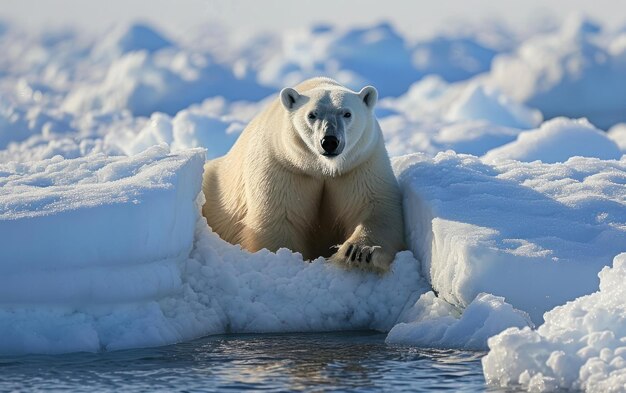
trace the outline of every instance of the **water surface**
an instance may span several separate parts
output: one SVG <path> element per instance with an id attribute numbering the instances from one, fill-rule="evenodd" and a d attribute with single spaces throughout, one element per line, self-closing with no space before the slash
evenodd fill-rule
<path id="1" fill-rule="evenodd" d="M 251 390 L 275 392 L 284 391 L 410 391 L 414 392 L 440 390 L 456 392 L 486 391 L 480 360 L 482 353 L 447 350 L 428 350 L 384 344 L 385 334 L 370 332 L 342 332 L 338 333 L 251 335 L 231 335 L 213 336 L 189 342 L 164 347 L 110 352 L 97 354 L 87 353 L 60 355 L 33 355 L 14 357 L 0 357 L 0 391 L 38 390 L 47 391 L 67 389 L 76 392 L 113 391 L 137 392 L 144 391 L 170 391 L 191 392 L 200 391 Z"/>

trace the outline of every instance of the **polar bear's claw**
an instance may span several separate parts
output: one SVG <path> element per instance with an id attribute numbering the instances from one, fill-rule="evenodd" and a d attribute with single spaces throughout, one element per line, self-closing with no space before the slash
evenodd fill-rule
<path id="1" fill-rule="evenodd" d="M 346 267 L 355 267 L 367 270 L 383 271 L 386 270 L 381 264 L 379 260 L 383 255 L 376 251 L 382 248 L 379 246 L 369 246 L 352 243 L 347 243 L 339 247 L 339 250 L 334 255 L 329 258 L 330 261 Z"/>

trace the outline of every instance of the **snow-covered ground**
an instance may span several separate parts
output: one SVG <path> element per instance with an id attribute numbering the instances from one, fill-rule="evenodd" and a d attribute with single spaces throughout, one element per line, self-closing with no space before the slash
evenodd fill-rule
<path id="1" fill-rule="evenodd" d="M 626 43 L 623 30 L 612 30 L 576 16 L 557 28 L 519 34 L 502 26 L 465 28 L 412 42 L 387 22 L 368 26 L 312 26 L 284 34 L 260 33 L 242 42 L 216 27 L 176 40 L 143 23 L 120 26 L 101 38 L 70 29 L 32 33 L 6 23 L 0 31 L 0 237 L 0 354 L 94 351 L 161 345 L 218 333 L 375 329 L 388 332 L 388 344 L 481 350 L 491 349 L 483 364 L 489 384 L 540 390 L 575 387 L 592 391 L 625 390 L 624 253 L 626 249 Z M 202 162 L 226 153 L 248 121 L 283 87 L 322 73 L 355 88 L 374 83 L 381 95 L 377 113 L 404 197 L 408 250 L 398 254 L 387 276 L 343 270 L 320 259 L 311 262 L 290 251 L 250 253 L 218 239 L 199 214 Z"/>
<path id="2" fill-rule="evenodd" d="M 405 219 L 411 249 L 422 263 L 422 270 L 441 298 L 458 307 L 465 308 L 478 294 L 483 292 L 505 297 L 506 301 L 529 314 L 536 324 L 542 322 L 542 314 L 555 306 L 598 289 L 597 273 L 625 248 L 626 240 L 626 156 L 621 161 L 576 157 L 560 164 L 526 163 L 510 160 L 493 165 L 485 163 L 475 156 L 461 155 L 448 151 L 429 158 L 421 154 L 408 155 L 395 160 L 395 168 L 404 191 Z"/>

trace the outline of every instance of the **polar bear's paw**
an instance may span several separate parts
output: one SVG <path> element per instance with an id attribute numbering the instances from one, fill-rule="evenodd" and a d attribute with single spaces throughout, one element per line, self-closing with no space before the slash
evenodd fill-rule
<path id="1" fill-rule="evenodd" d="M 388 270 L 393 258 L 385 252 L 381 246 L 372 246 L 365 243 L 347 241 L 339 247 L 337 252 L 330 257 L 329 261 L 348 268 L 357 268 L 368 271 L 372 271 L 380 273 L 384 273 Z"/>

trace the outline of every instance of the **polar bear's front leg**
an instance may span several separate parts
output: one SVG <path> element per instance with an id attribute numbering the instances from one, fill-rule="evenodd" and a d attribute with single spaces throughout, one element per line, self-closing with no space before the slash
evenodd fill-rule
<path id="1" fill-rule="evenodd" d="M 393 239 L 393 234 L 373 233 L 371 229 L 366 225 L 359 225 L 351 236 L 340 246 L 338 250 L 329 260 L 347 267 L 354 267 L 366 270 L 382 273 L 387 271 L 394 258 L 396 253 L 402 249 L 402 244 L 401 235 L 395 236 L 398 239 Z M 389 227 L 389 231 L 396 232 L 396 230 Z"/>
<path id="2" fill-rule="evenodd" d="M 286 248 L 302 254 L 304 258 L 310 259 L 319 255 L 312 255 L 309 245 L 311 226 L 315 221 L 317 212 L 316 205 L 320 202 L 317 197 L 321 192 L 322 182 L 316 179 L 301 176 L 285 170 L 278 166 L 273 168 L 269 167 L 267 162 L 260 162 L 265 165 L 250 165 L 248 179 L 263 179 L 263 181 L 252 181 L 246 184 L 245 192 L 246 198 L 246 212 L 242 224 L 241 244 L 246 250 L 257 251 L 264 248 L 274 252 L 281 248 Z"/>
<path id="3" fill-rule="evenodd" d="M 387 271 L 397 252 L 404 249 L 404 228 L 402 210 L 402 199 L 399 188 L 390 166 L 382 141 L 378 152 L 360 168 L 341 178 L 329 190 L 331 199 L 336 210 L 337 220 L 346 231 L 347 238 L 330 260 L 343 266 L 360 268 L 366 270 L 381 272 Z"/>
<path id="4" fill-rule="evenodd" d="M 338 186 L 333 198 L 342 218 L 342 226 L 348 231 L 347 238 L 339 248 L 336 253 L 331 256 L 330 261 L 348 267 L 353 267 L 382 273 L 388 270 L 397 252 L 405 249 L 404 242 L 404 225 L 402 217 L 402 197 L 390 167 L 388 172 L 383 171 L 355 172 Z M 346 195 L 353 196 L 347 199 Z"/>
<path id="5" fill-rule="evenodd" d="M 354 228 L 353 231 L 330 259 L 331 261 L 347 267 L 357 267 L 365 270 L 374 271 L 382 273 L 387 271 L 397 252 L 404 249 L 404 230 L 399 192 L 381 192 L 373 203 L 366 203 L 367 207 L 363 208 L 360 215 L 352 218 L 352 226 L 348 222 L 345 228 Z"/>
<path id="6" fill-rule="evenodd" d="M 241 243 L 242 247 L 252 252 L 255 252 L 265 248 L 273 252 L 281 248 L 286 248 L 306 254 L 306 245 L 303 240 L 305 237 L 300 234 L 299 228 L 292 225 L 286 220 L 269 220 L 265 217 L 262 218 L 256 217 L 251 221 L 262 222 L 263 226 L 253 225 L 244 225 L 241 236 Z"/>

